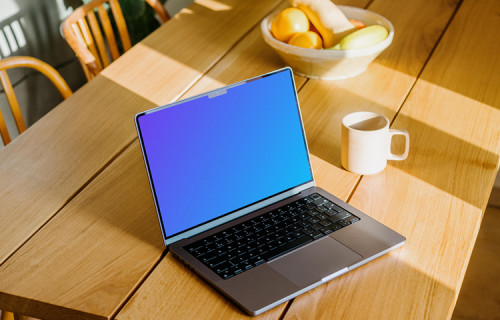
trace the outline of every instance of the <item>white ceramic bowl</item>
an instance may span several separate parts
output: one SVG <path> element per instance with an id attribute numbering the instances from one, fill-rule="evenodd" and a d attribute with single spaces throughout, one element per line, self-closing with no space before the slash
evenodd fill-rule
<path id="1" fill-rule="evenodd" d="M 385 49 L 391 44 L 394 36 L 394 28 L 390 21 L 378 14 L 359 8 L 339 5 L 339 7 L 349 19 L 356 19 L 368 26 L 378 24 L 383 26 L 390 31 L 386 39 L 372 46 L 366 48 L 345 50 L 310 49 L 289 45 L 274 38 L 271 33 L 271 24 L 275 15 L 279 13 L 279 11 L 273 13 L 264 19 L 261 24 L 261 29 L 265 42 L 269 44 L 280 56 L 285 63 L 293 69 L 295 73 L 311 78 L 330 80 L 343 79 L 353 77 L 360 74 L 365 71 L 370 63 Z"/>

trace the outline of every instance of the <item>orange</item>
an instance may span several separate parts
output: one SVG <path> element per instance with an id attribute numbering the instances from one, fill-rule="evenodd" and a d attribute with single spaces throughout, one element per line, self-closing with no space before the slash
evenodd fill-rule
<path id="1" fill-rule="evenodd" d="M 295 8 L 287 8 L 280 12 L 274 19 L 272 23 L 271 29 L 272 33 L 276 39 L 280 41 L 287 42 L 295 33 L 308 31 L 309 27 L 309 21 L 307 17 L 304 12 L 299 9 Z"/>
<path id="2" fill-rule="evenodd" d="M 312 31 L 305 31 L 307 32 L 298 33 L 293 36 L 292 37 L 289 41 L 288 44 L 293 45 L 305 48 L 321 49 L 323 46 L 322 40 L 320 36 L 316 33 Z"/>

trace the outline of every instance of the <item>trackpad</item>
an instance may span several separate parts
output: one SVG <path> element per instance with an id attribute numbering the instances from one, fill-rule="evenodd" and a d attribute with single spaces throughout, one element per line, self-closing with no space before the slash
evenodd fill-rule
<path id="1" fill-rule="evenodd" d="M 269 266 L 276 271 L 287 278 L 295 284 L 303 288 L 319 281 L 323 278 L 332 274 L 361 260 L 361 256 L 331 237 L 325 237 L 318 241 L 296 251 L 270 262 Z"/>

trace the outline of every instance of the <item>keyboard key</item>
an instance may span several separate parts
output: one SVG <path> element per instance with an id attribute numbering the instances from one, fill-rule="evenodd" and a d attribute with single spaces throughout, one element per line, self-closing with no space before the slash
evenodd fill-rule
<path id="1" fill-rule="evenodd" d="M 265 262 L 266 261 L 259 256 L 256 256 L 252 258 L 248 261 L 255 266 L 259 265 Z"/>
<path id="2" fill-rule="evenodd" d="M 309 210 L 308 209 L 304 207 L 300 207 L 296 210 L 300 213 L 305 213 Z"/>
<path id="3" fill-rule="evenodd" d="M 233 274 L 236 275 L 243 272 L 244 270 L 240 268 L 237 268 L 234 272 L 233 270 Z"/>
<path id="4" fill-rule="evenodd" d="M 345 212 L 342 212 L 338 214 L 337 213 L 337 217 L 340 217 L 340 219 L 345 219 L 351 216 L 351 214 L 347 212 L 343 211 Z"/>
<path id="5" fill-rule="evenodd" d="M 329 220 L 333 223 L 335 223 L 340 220 L 342 219 L 338 216 L 338 214 L 337 214 L 335 215 L 334 215 L 328 218 L 328 220 Z"/>
<path id="6" fill-rule="evenodd" d="M 310 199 L 311 198 L 314 200 L 323 199 L 319 194 L 315 193 L 315 194 L 310 195 Z"/>
<path id="7" fill-rule="evenodd" d="M 332 202 L 328 201 L 324 203 L 323 206 L 328 209 L 331 209 L 335 207 L 333 206 L 335 206 Z"/>
<path id="8" fill-rule="evenodd" d="M 324 227 L 328 226 L 332 224 L 332 222 L 327 219 L 321 221 L 318 223 Z"/>
<path id="9" fill-rule="evenodd" d="M 254 266 L 247 261 L 242 267 L 243 269 L 248 270 L 253 268 Z"/>
<path id="10" fill-rule="evenodd" d="M 302 220 L 304 221 L 299 222 L 299 225 L 303 228 L 305 228 L 311 225 L 312 224 L 308 221 L 306 220 Z"/>
<path id="11" fill-rule="evenodd" d="M 293 236 L 297 238 L 301 237 L 302 235 L 303 237 L 303 233 L 301 231 L 297 231 L 293 233 Z"/>
<path id="12" fill-rule="evenodd" d="M 220 273 L 226 270 L 231 267 L 231 264 L 227 261 L 224 262 L 220 264 L 215 268 L 215 272 L 219 274 Z"/>
<path id="13" fill-rule="evenodd" d="M 324 213 L 321 213 L 317 215 L 316 218 L 322 220 L 327 219 L 328 217 L 328 215 Z"/>
<path id="14" fill-rule="evenodd" d="M 317 230 L 315 231 L 311 234 L 308 236 L 310 236 L 315 240 L 320 238 L 324 236 L 324 235 L 321 231 Z"/>
<path id="15" fill-rule="evenodd" d="M 321 224 L 317 223 L 314 224 L 309 227 L 314 230 L 318 230 L 322 228 L 323 226 Z"/>
<path id="16" fill-rule="evenodd" d="M 312 202 L 310 202 L 306 204 L 305 207 L 306 208 L 310 210 L 314 209 L 315 207 L 316 209 L 316 205 Z"/>
<path id="17" fill-rule="evenodd" d="M 359 218 L 355 216 L 352 216 L 347 219 L 351 222 L 351 224 L 360 220 Z"/>
<path id="18" fill-rule="evenodd" d="M 315 231 L 315 230 L 309 227 L 304 228 L 302 229 L 302 233 L 307 234 L 309 234 Z"/>
<path id="19" fill-rule="evenodd" d="M 310 218 L 306 220 L 308 221 L 312 224 L 318 223 L 320 220 L 320 219 L 313 217 Z"/>
<path id="20" fill-rule="evenodd" d="M 343 227 L 344 227 L 350 224 L 350 222 L 342 219 L 343 220 L 338 221 L 337 224 L 339 224 Z"/>
<path id="21" fill-rule="evenodd" d="M 337 212 L 341 212 L 345 210 L 344 209 L 332 203 L 332 205 L 333 205 L 331 209 L 337 211 Z"/>
<path id="22" fill-rule="evenodd" d="M 334 224 L 333 231 L 336 231 L 342 228 L 342 225 L 338 224 Z"/>
<path id="23" fill-rule="evenodd" d="M 313 209 L 313 210 L 308 211 L 307 214 L 309 217 L 315 217 L 318 213 L 318 211 L 317 211 Z"/>
<path id="24" fill-rule="evenodd" d="M 319 206 L 326 202 L 326 199 L 325 199 L 321 197 L 319 198 L 314 200 L 313 203 L 317 206 Z"/>
<path id="25" fill-rule="evenodd" d="M 318 207 L 313 210 L 315 210 L 321 213 L 322 212 L 328 211 L 326 210 L 328 209 L 323 206 L 318 206 Z"/>
<path id="26" fill-rule="evenodd" d="M 325 235 L 333 232 L 334 231 L 333 229 L 333 225 L 330 225 L 332 226 L 322 228 L 322 229 L 319 230 L 325 234 Z"/>

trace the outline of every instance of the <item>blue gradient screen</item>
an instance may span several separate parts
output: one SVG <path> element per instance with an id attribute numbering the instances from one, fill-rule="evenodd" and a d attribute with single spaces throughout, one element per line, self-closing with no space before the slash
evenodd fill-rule
<path id="1" fill-rule="evenodd" d="M 137 115 L 138 127 L 158 209 L 166 237 L 171 236 L 312 180 L 312 176 L 291 73 L 288 69 L 280 71 L 227 89 L 226 93 L 212 97 L 206 95 L 161 109 Z"/>

